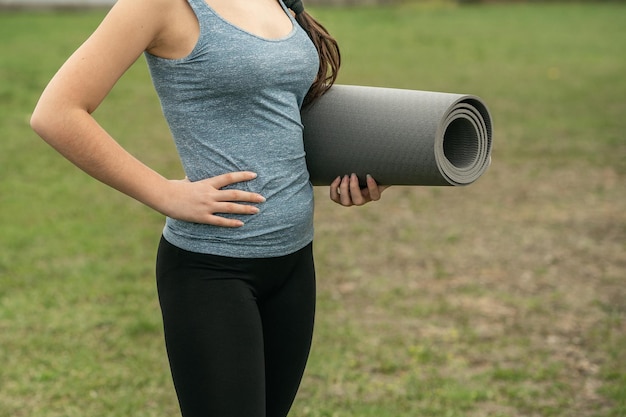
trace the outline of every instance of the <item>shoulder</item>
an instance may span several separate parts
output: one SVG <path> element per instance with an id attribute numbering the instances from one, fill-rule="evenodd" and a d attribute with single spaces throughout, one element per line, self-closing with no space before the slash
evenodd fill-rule
<path id="1" fill-rule="evenodd" d="M 178 23 L 176 18 L 188 8 L 187 0 L 117 0 L 105 18 L 101 25 L 105 27 L 117 28 L 118 33 L 122 33 L 127 36 L 126 40 L 131 43 L 135 39 L 140 38 L 144 41 L 149 41 L 146 47 L 148 47 L 173 25 Z"/>

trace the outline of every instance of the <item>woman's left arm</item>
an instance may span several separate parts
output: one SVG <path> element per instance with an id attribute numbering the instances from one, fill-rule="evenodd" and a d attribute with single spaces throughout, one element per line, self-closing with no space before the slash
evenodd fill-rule
<path id="1" fill-rule="evenodd" d="M 378 185 L 371 175 L 366 175 L 366 185 L 365 189 L 360 187 L 359 180 L 356 174 L 352 174 L 337 178 L 330 184 L 330 197 L 332 201 L 345 207 L 356 206 L 361 206 L 372 201 L 376 201 L 380 199 L 382 193 L 388 186 Z"/>

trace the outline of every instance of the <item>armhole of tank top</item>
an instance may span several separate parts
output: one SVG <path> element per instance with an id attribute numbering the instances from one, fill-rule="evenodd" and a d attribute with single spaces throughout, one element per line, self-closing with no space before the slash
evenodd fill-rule
<path id="1" fill-rule="evenodd" d="M 205 24 L 202 18 L 202 14 L 207 12 L 205 7 L 206 3 L 202 0 L 186 0 L 193 12 L 196 18 L 198 24 L 199 30 L 198 38 L 196 43 L 192 51 L 189 55 L 190 56 L 197 48 L 202 39 L 205 32 Z"/>
<path id="2" fill-rule="evenodd" d="M 202 3 L 204 3 L 204 0 L 185 0 L 193 12 L 197 22 L 199 30 L 198 37 L 193 47 L 189 53 L 185 56 L 180 58 L 168 58 L 152 54 L 146 51 L 144 53 L 151 58 L 159 61 L 173 63 L 183 62 L 188 60 L 194 56 L 197 51 L 201 46 L 201 44 L 204 38 L 205 28 L 205 24 L 201 18 L 202 8 Z"/>

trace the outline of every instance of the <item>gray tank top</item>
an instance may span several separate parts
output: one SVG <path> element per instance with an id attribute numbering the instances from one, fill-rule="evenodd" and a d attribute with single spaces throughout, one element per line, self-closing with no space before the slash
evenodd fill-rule
<path id="1" fill-rule="evenodd" d="M 187 177 L 195 181 L 234 171 L 253 171 L 259 175 L 256 179 L 229 187 L 260 193 L 267 201 L 258 205 L 260 212 L 255 215 L 223 215 L 240 219 L 246 224 L 239 228 L 225 228 L 167 218 L 163 234 L 169 242 L 185 250 L 224 256 L 250 258 L 282 256 L 296 251 L 307 245 L 313 239 L 313 194 L 306 166 L 300 110 L 304 97 L 316 75 L 319 61 L 316 49 L 306 34 L 282 4 L 284 10 L 292 21 L 293 29 L 286 37 L 278 39 L 265 39 L 237 27 L 222 18 L 202 0 L 188 0 L 198 19 L 200 28 L 199 40 L 190 54 L 182 59 L 166 59 L 145 53 L 150 73 Z"/>

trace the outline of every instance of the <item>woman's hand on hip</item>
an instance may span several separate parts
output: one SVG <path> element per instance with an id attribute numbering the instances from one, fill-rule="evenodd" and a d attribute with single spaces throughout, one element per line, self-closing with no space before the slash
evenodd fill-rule
<path id="1" fill-rule="evenodd" d="M 255 205 L 241 203 L 263 203 L 266 199 L 259 194 L 240 190 L 230 189 L 221 189 L 229 185 L 254 179 L 257 175 L 252 172 L 243 171 L 229 173 L 198 181 L 192 182 L 187 179 L 169 181 L 170 186 L 163 213 L 170 217 L 181 220 L 224 227 L 240 227 L 244 224 L 241 220 L 226 218 L 218 214 L 235 214 L 252 215 L 259 212 L 259 208 Z"/>
<path id="2" fill-rule="evenodd" d="M 372 201 L 376 201 L 380 199 L 382 193 L 388 186 L 378 185 L 374 179 L 369 175 L 366 176 L 366 188 L 360 188 L 359 180 L 356 174 L 351 174 L 350 176 L 346 175 L 342 177 L 338 177 L 330 184 L 330 197 L 332 201 L 345 207 L 356 206 L 361 206 Z"/>

